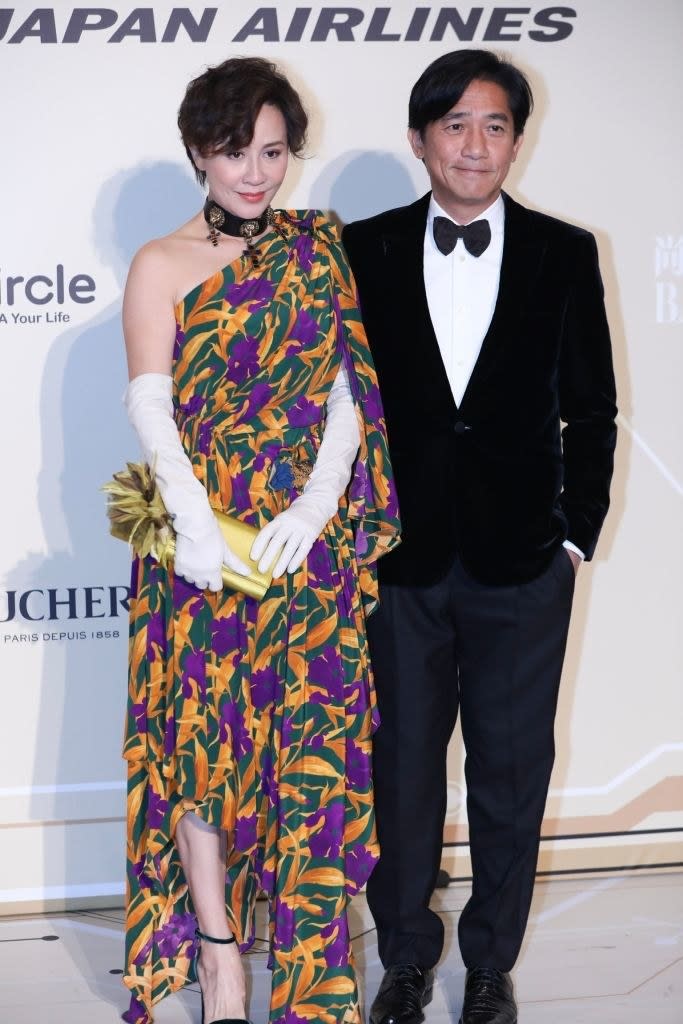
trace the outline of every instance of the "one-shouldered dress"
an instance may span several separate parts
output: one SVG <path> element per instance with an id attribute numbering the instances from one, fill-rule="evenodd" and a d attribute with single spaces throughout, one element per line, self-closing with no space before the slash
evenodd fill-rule
<path id="1" fill-rule="evenodd" d="M 370 744 L 377 717 L 364 622 L 377 600 L 376 560 L 398 542 L 399 521 L 380 397 L 348 264 L 334 227 L 317 212 L 277 211 L 273 228 L 260 242 L 258 266 L 245 255 L 193 288 L 177 306 L 177 333 L 172 366 L 176 423 L 186 452 L 213 505 L 256 526 L 263 525 L 296 498 L 321 441 L 329 392 L 341 365 L 347 370 L 360 430 L 360 448 L 348 491 L 300 570 L 275 581 L 261 602 L 233 591 L 202 592 L 149 559 L 134 560 L 132 575 L 129 694 L 124 751 L 128 766 L 126 973 L 132 1001 L 124 1019 L 132 1024 L 150 1024 L 153 1004 L 195 978 L 196 921 L 173 835 L 180 816 L 188 811 L 229 832 L 225 908 L 243 951 L 254 941 L 254 904 L 260 889 L 268 895 L 270 908 L 271 1024 L 361 1022 L 346 912 L 349 897 L 364 884 L 378 856 L 373 813 Z"/>

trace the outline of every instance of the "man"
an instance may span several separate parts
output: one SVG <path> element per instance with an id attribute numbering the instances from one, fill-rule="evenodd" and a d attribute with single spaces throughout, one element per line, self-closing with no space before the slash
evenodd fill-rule
<path id="1" fill-rule="evenodd" d="M 380 567 L 382 607 L 368 622 L 382 724 L 375 738 L 374 764 L 378 826 L 382 855 L 367 888 L 385 974 L 370 1014 L 371 1024 L 418 1024 L 432 995 L 433 971 L 443 948 L 443 924 L 429 906 L 440 861 L 446 802 L 446 750 L 459 710 L 464 741 L 473 887 L 459 921 L 459 942 L 467 973 L 461 1024 L 515 1024 L 517 1013 L 510 976 L 524 933 L 532 894 L 542 818 L 554 756 L 553 725 L 576 570 L 592 554 L 608 506 L 615 440 L 615 392 L 609 335 L 594 237 L 582 229 L 524 208 L 500 190 L 519 151 L 533 96 L 522 72 L 486 50 L 462 50 L 444 55 L 429 66 L 412 90 L 409 107 L 409 144 L 428 172 L 432 193 L 405 207 L 347 226 L 343 236 L 356 280 L 382 394 L 403 526 L 403 544 Z"/>

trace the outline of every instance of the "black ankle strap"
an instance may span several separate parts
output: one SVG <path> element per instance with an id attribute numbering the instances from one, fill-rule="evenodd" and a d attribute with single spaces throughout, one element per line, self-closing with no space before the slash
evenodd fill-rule
<path id="1" fill-rule="evenodd" d="M 197 928 L 195 932 L 196 937 L 209 942 L 217 944 L 233 944 L 236 940 L 234 936 L 224 939 L 211 936 L 202 932 Z"/>

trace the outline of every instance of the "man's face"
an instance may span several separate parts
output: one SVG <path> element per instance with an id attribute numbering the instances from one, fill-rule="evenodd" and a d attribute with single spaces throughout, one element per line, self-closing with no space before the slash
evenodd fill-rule
<path id="1" fill-rule="evenodd" d="M 408 135 L 414 154 L 425 163 L 430 179 L 434 197 L 441 207 L 460 223 L 470 223 L 495 200 L 521 145 L 523 136 L 514 137 L 514 123 L 505 90 L 493 82 L 473 80 L 454 107 L 438 120 L 428 124 L 422 133 L 410 129 Z"/>

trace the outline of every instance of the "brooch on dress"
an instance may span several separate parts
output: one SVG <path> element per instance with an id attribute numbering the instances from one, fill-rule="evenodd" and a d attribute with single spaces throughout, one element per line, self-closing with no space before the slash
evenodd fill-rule
<path id="1" fill-rule="evenodd" d="M 294 490 L 302 492 L 312 472 L 314 463 L 310 458 L 301 456 L 294 451 L 282 448 L 273 464 L 273 473 L 271 479 L 271 487 L 276 490 Z"/>

